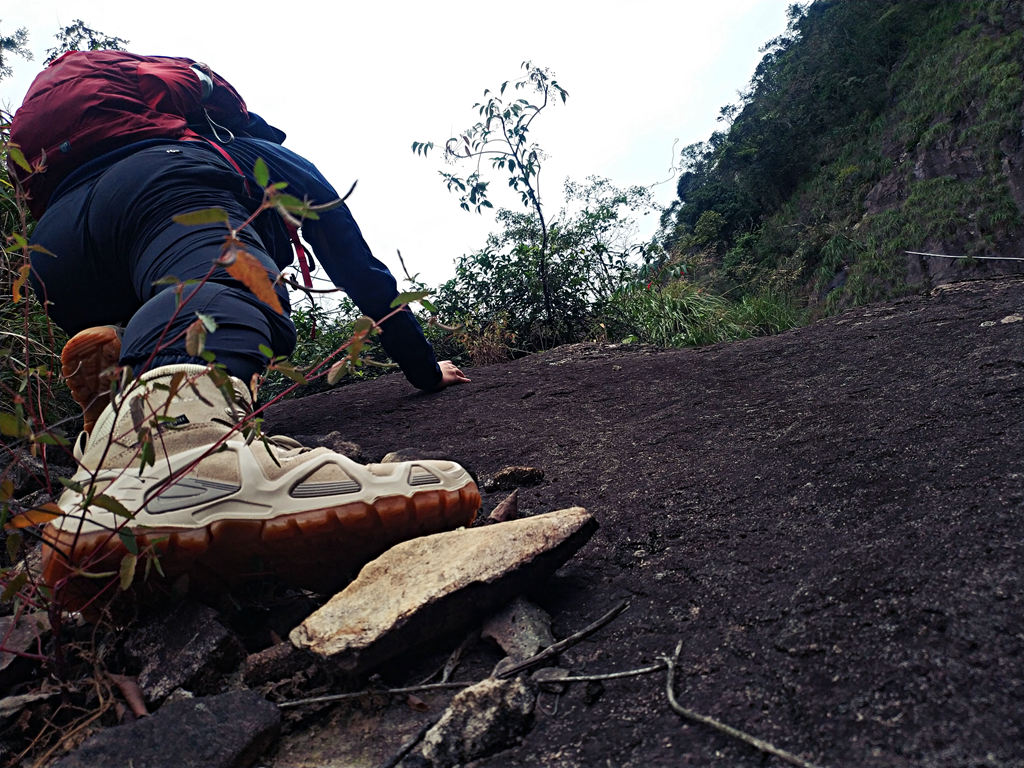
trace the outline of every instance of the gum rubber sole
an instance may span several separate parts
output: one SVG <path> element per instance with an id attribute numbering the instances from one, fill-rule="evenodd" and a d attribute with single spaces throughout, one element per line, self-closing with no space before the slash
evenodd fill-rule
<path id="1" fill-rule="evenodd" d="M 137 528 L 134 532 L 139 552 L 155 551 L 167 582 L 187 573 L 191 589 L 221 590 L 246 580 L 274 574 L 295 586 L 325 592 L 336 590 L 353 577 L 362 566 L 399 542 L 472 524 L 481 503 L 480 493 L 472 481 L 458 490 L 424 490 L 408 496 L 393 496 L 296 513 L 267 520 L 223 519 L 195 529 Z M 42 581 L 54 587 L 56 600 L 69 610 L 82 610 L 102 591 L 109 587 L 112 578 L 88 577 L 78 570 L 90 573 L 118 572 L 128 550 L 119 533 L 106 531 L 78 535 L 48 525 L 44 530 Z M 142 579 L 144 554 L 138 563 L 136 582 Z M 154 569 L 149 579 L 158 578 Z"/>
<path id="2" fill-rule="evenodd" d="M 62 373 L 71 391 L 73 398 L 83 410 L 84 430 L 89 434 L 110 398 L 110 385 L 116 375 L 114 371 L 118 364 L 121 346 L 118 330 L 112 326 L 98 326 L 83 330 L 71 338 L 65 345 L 61 353 Z"/>

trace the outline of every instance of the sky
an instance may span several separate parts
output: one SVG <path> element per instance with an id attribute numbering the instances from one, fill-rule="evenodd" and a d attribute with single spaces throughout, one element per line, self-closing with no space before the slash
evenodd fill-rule
<path id="1" fill-rule="evenodd" d="M 761 57 L 759 47 L 785 30 L 788 0 L 634 0 L 630 1 L 524 0 L 515 3 L 447 1 L 443 2 L 308 0 L 293 7 L 284 2 L 153 4 L 129 0 L 32 0 L 0 13 L 0 34 L 25 26 L 35 60 L 11 59 L 15 75 L 0 81 L 0 107 L 16 109 L 43 62 L 57 30 L 79 19 L 100 32 L 128 39 L 127 50 L 142 54 L 183 56 L 207 63 L 236 87 L 251 109 L 288 133 L 285 145 L 312 160 L 342 194 L 357 179 L 359 185 L 348 203 L 374 253 L 400 277 L 399 249 L 410 272 L 432 285 L 453 276 L 455 259 L 483 247 L 487 233 L 497 229 L 492 214 L 465 213 L 437 173 L 446 167 L 436 151 L 426 159 L 411 153 L 413 140 L 442 142 L 475 122 L 483 91 L 519 76 L 525 59 L 551 70 L 570 96 L 538 117 L 530 133 L 546 154 L 541 175 L 542 202 L 549 212 L 560 208 L 563 182 L 601 175 L 619 186 L 654 185 L 655 200 L 667 206 L 676 194 L 672 171 L 682 147 L 706 139 L 717 128 L 720 107 L 737 101 Z M 658 221 L 655 213 L 642 222 L 640 235 L 652 235 Z M 494 197 L 495 204 L 516 207 L 518 198 Z M 487 172 L 498 189 L 507 183 Z"/>

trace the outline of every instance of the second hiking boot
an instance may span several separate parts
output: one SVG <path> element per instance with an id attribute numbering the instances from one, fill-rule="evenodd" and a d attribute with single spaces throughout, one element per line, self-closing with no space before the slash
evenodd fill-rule
<path id="1" fill-rule="evenodd" d="M 73 398 L 83 410 L 84 432 L 91 433 L 97 419 L 109 402 L 111 382 L 115 379 L 121 347 L 120 330 L 114 326 L 89 327 L 75 335 L 64 345 L 61 355 L 62 374 L 70 388 Z"/>

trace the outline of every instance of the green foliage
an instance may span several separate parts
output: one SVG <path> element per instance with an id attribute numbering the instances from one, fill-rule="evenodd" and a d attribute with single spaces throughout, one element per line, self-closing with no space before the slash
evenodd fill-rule
<path id="1" fill-rule="evenodd" d="M 27 28 L 17 28 L 11 35 L 0 34 L 0 79 L 10 76 L 13 72 L 10 62 L 10 56 L 18 56 L 26 60 L 32 60 L 32 52 L 27 48 L 28 36 Z"/>
<path id="2" fill-rule="evenodd" d="M 502 209 L 496 215 L 502 231 L 489 237 L 485 249 L 461 257 L 456 264 L 456 277 L 441 287 L 437 303 L 446 324 L 488 329 L 514 339 L 520 350 L 531 351 L 591 335 L 604 306 L 613 294 L 628 281 L 659 251 L 654 245 L 636 242 L 635 217 L 654 211 L 649 190 L 638 186 L 621 191 L 607 180 L 592 177 L 584 184 L 568 182 L 565 189 L 567 204 L 548 231 L 548 270 L 551 280 L 546 296 L 539 266 L 544 236 L 537 215 Z"/>
<path id="3" fill-rule="evenodd" d="M 124 50 L 129 41 L 119 37 L 107 35 L 88 26 L 80 19 L 75 19 L 71 24 L 66 26 L 57 32 L 55 36 L 57 44 L 47 50 L 46 64 L 49 64 L 65 52 L 73 50 Z"/>
<path id="4" fill-rule="evenodd" d="M 616 293 L 609 308 L 609 330 L 617 336 L 668 347 L 698 346 L 780 332 L 804 323 L 805 314 L 790 296 L 767 291 L 734 301 L 707 291 L 688 281 L 674 281 L 665 286 L 629 286 Z"/>
<path id="5" fill-rule="evenodd" d="M 467 211 L 494 207 L 488 198 L 487 189 L 490 183 L 481 178 L 481 163 L 487 158 L 494 170 L 506 172 L 508 187 L 520 194 L 524 207 L 530 209 L 539 226 L 540 236 L 535 259 L 538 268 L 547 321 L 553 324 L 555 309 L 551 293 L 553 279 L 548 270 L 549 232 L 541 199 L 539 179 L 543 152 L 530 138 L 529 131 L 534 119 L 556 98 L 566 101 L 568 92 L 558 84 L 550 71 L 526 61 L 521 64 L 525 73 L 519 80 L 503 82 L 497 92 L 484 90 L 485 101 L 473 105 L 481 119 L 458 135 L 445 141 L 444 158 L 453 163 L 468 163 L 472 170 L 466 175 L 440 171 L 448 190 L 460 193 L 460 207 Z M 433 142 L 413 142 L 412 152 L 425 156 L 433 146 Z M 532 94 L 535 100 L 512 97 L 521 92 Z M 509 96 L 504 96 L 511 85 Z"/>
<path id="6" fill-rule="evenodd" d="M 842 264 L 849 266 L 849 281 L 828 297 L 828 311 L 908 291 L 904 250 L 932 250 L 979 256 L 1013 244 L 1021 223 L 1002 168 L 1006 147 L 1014 146 L 1024 100 L 1024 17 L 1002 0 L 966 0 L 956 3 L 927 0 L 865 0 L 818 3 L 791 7 L 788 32 L 764 46 L 764 56 L 740 104 L 722 110 L 726 127 L 683 151 L 677 200 L 663 218 L 666 249 L 676 258 L 706 258 L 714 265 L 707 282 L 738 293 L 755 293 L 767 286 L 821 296 Z"/>

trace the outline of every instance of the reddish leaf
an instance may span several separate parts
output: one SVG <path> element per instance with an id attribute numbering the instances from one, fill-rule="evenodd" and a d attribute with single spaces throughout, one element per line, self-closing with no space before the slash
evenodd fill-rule
<path id="1" fill-rule="evenodd" d="M 258 298 L 280 314 L 285 314 L 264 267 L 255 257 L 243 250 L 236 248 L 231 248 L 220 261 L 232 277 L 241 282 Z"/>
<path id="2" fill-rule="evenodd" d="M 64 514 L 58 506 L 54 503 L 50 502 L 39 507 L 35 507 L 16 514 L 11 517 L 4 527 L 9 530 L 20 529 L 48 522 Z"/>

